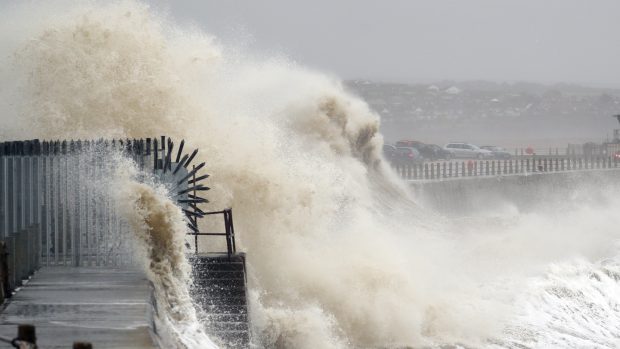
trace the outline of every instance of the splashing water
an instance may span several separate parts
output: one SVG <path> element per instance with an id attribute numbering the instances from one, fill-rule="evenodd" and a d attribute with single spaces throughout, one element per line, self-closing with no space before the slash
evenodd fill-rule
<path id="1" fill-rule="evenodd" d="M 185 139 L 200 150 L 212 173 L 210 199 L 217 207 L 234 206 L 240 248 L 247 251 L 252 320 L 257 346 L 271 348 L 334 348 L 432 346 L 455 342 L 468 346 L 569 346 L 614 344 L 613 325 L 597 321 L 592 333 L 579 331 L 568 319 L 587 304 L 601 305 L 589 318 L 616 316 L 610 293 L 617 289 L 616 266 L 598 266 L 599 261 L 615 256 L 610 242 L 618 239 L 614 183 L 591 189 L 605 199 L 596 205 L 580 196 L 546 202 L 552 208 L 531 212 L 507 202 L 491 202 L 479 213 L 463 218 L 446 217 L 423 207 L 380 159 L 379 117 L 362 101 L 346 91 L 337 79 L 305 69 L 282 57 L 256 57 L 237 48 L 222 45 L 199 30 L 178 26 L 141 2 L 125 1 L 109 3 L 58 2 L 23 5 L 2 11 L 0 57 L 2 137 L 20 138 L 135 137 L 163 134 Z M 187 266 L 179 253 L 183 226 L 179 211 L 154 190 L 133 183 L 127 192 L 135 229 L 147 247 L 151 277 L 165 299 L 170 322 L 180 323 L 176 337 L 187 346 L 209 343 L 205 337 L 193 343 L 184 332 L 201 333 L 185 289 Z M 583 277 L 594 272 L 601 280 Z M 543 310 L 556 315 L 545 319 Z"/>
<path id="2" fill-rule="evenodd" d="M 180 210 L 166 195 L 166 190 L 156 190 L 151 186 L 133 181 L 124 181 L 118 196 L 118 202 L 123 203 L 128 221 L 131 225 L 139 240 L 146 249 L 147 275 L 155 288 L 154 293 L 157 299 L 158 313 L 157 319 L 161 324 L 157 327 L 167 329 L 172 332 L 166 336 L 161 335 L 164 346 L 170 348 L 217 348 L 204 332 L 198 322 L 195 310 L 188 291 L 189 265 L 184 255 L 184 239 L 186 232 L 186 226 Z"/>

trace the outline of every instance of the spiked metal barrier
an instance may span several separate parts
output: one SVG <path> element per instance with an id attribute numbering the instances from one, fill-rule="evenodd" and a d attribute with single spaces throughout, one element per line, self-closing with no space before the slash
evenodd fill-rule
<path id="1" fill-rule="evenodd" d="M 170 196 L 181 208 L 187 219 L 188 233 L 194 237 L 193 275 L 197 285 L 192 290 L 198 305 L 209 321 L 207 329 L 218 341 L 246 348 L 249 344 L 249 330 L 245 292 L 245 255 L 236 253 L 232 209 L 206 213 L 199 207 L 209 201 L 200 194 L 211 189 L 202 184 L 210 175 L 201 173 L 206 163 L 193 164 L 198 149 L 184 154 L 185 142 L 181 141 L 177 149 L 168 137 L 142 139 L 79 141 L 43 141 L 35 140 L 0 143 L 0 266 L 1 298 L 7 297 L 40 266 L 124 266 L 133 264 L 134 249 L 127 233 L 130 229 L 118 213 L 111 190 L 115 183 L 110 180 L 122 157 L 131 159 L 140 170 L 145 180 L 155 180 L 167 188 Z M 198 236 L 226 236 L 227 250 L 225 254 L 199 255 Z M 225 231 L 221 233 L 200 232 L 198 221 L 206 215 L 223 215 Z M 224 272 L 233 267 L 234 273 Z"/>
<path id="2" fill-rule="evenodd" d="M 77 141 L 41 141 L 37 140 L 4 142 L 0 143 L 0 240 L 6 243 L 8 272 L 8 285 L 3 286 L 8 294 L 39 267 L 47 265 L 96 266 L 133 264 L 131 239 L 123 239 L 128 228 L 117 213 L 110 194 L 109 179 L 116 166 L 115 158 L 122 156 L 132 159 L 144 173 L 150 173 L 170 191 L 170 196 L 184 209 L 191 235 L 199 233 L 197 220 L 205 215 L 198 205 L 208 202 L 200 193 L 210 189 L 200 183 L 209 176 L 199 172 L 206 164 L 192 164 L 198 150 L 183 154 L 185 141 L 181 141 L 173 159 L 174 144 L 170 138 L 161 137 L 160 140 L 148 138 L 144 139 Z"/>

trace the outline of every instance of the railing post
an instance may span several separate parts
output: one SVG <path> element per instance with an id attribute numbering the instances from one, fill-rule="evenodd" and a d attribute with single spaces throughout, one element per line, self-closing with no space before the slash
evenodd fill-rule
<path id="1" fill-rule="evenodd" d="M 236 244 L 235 237 L 234 226 L 232 210 L 231 208 L 228 209 L 229 215 L 230 233 L 232 244 L 233 249 L 232 250 L 233 253 L 236 253 Z"/>
<path id="2" fill-rule="evenodd" d="M 8 255 L 6 241 L 0 241 L 0 280 L 1 284 L 0 291 L 1 298 L 0 303 L 4 303 L 5 299 L 11 296 L 11 289 L 9 279 L 9 274 L 8 261 L 7 257 Z"/>
<path id="3" fill-rule="evenodd" d="M 530 161 L 529 157 L 527 160 L 526 158 L 526 172 L 529 172 L 527 173 L 531 172 Z M 533 159 L 532 160 L 533 162 Z"/>
<path id="4" fill-rule="evenodd" d="M 232 252 L 232 246 L 230 234 L 231 234 L 229 226 L 228 211 L 224 209 L 224 219 L 226 236 L 227 248 L 227 254 L 229 259 L 231 258 Z"/>

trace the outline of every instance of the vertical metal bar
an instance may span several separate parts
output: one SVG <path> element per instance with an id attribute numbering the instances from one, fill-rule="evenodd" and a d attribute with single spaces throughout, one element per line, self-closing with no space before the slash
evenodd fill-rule
<path id="1" fill-rule="evenodd" d="M 6 175 L 7 181 L 7 235 L 14 234 L 14 219 L 15 221 L 14 213 L 14 198 L 13 200 L 15 186 L 14 188 L 13 177 L 14 176 L 13 169 L 13 156 L 10 156 L 7 160 L 7 166 L 6 170 L 7 176 Z"/>
<path id="2" fill-rule="evenodd" d="M 71 149 L 71 152 L 69 152 L 67 160 L 68 161 L 67 166 L 68 167 L 67 174 L 71 173 L 71 180 L 68 186 L 67 191 L 69 197 L 70 205 L 69 204 L 70 210 L 68 218 L 69 218 L 68 225 L 69 223 L 69 243 L 68 243 L 70 250 L 70 265 L 76 266 L 77 257 L 76 256 L 75 236 L 76 232 L 76 225 L 75 223 L 77 218 L 76 211 L 75 188 L 75 180 L 77 177 L 76 169 L 74 165 L 75 161 L 75 156 L 74 149 Z"/>
<path id="3" fill-rule="evenodd" d="M 23 158 L 20 156 L 16 156 L 14 160 L 15 161 L 14 172 L 14 180 L 16 184 L 15 200 L 16 214 L 16 233 L 20 234 L 25 227 L 24 202 L 25 195 L 24 184 L 25 181 L 23 177 Z"/>
<path id="4" fill-rule="evenodd" d="M 80 264 L 81 255 L 80 240 L 82 228 L 81 211 L 81 197 L 80 192 L 81 180 L 80 159 L 81 153 L 81 149 L 77 149 L 74 155 L 74 169 L 76 181 L 75 180 L 73 191 L 74 189 L 75 207 L 75 216 L 73 221 L 73 225 L 75 226 L 74 234 L 73 247 L 74 252 L 73 253 L 75 258 L 74 261 L 74 266 L 79 266 Z"/>
<path id="5" fill-rule="evenodd" d="M 198 245 L 198 236 L 197 232 L 194 232 L 195 252 L 197 255 L 199 250 Z M 196 186 L 196 182 L 195 184 L 196 178 L 196 174 L 195 167 L 196 166 L 192 165 L 192 180 L 194 184 L 194 187 Z M 195 220 L 192 222 L 196 228 L 198 227 L 197 224 L 197 222 Z M 196 190 L 194 189 L 193 191 L 193 195 L 196 196 Z"/>
<path id="6" fill-rule="evenodd" d="M 16 285 L 16 262 L 15 264 L 16 256 L 16 238 L 15 223 L 16 219 L 15 198 L 15 185 L 14 178 L 15 174 L 14 169 L 14 154 L 11 154 L 8 160 L 8 166 L 7 170 L 8 178 L 7 182 L 8 184 L 8 217 L 9 223 L 7 232 L 10 236 L 11 246 L 9 250 L 9 255 L 8 259 L 10 264 L 10 282 L 13 287 Z"/>
<path id="7" fill-rule="evenodd" d="M 42 216 L 41 218 L 42 208 L 41 201 L 42 195 L 41 188 L 42 190 L 41 161 L 40 149 L 39 149 L 36 157 L 34 158 L 35 184 L 34 210 L 34 219 L 37 226 L 36 239 L 37 244 L 36 257 L 36 266 L 38 269 L 41 265 L 40 260 L 42 252 Z"/>
<path id="8" fill-rule="evenodd" d="M 223 211 L 225 230 L 225 235 L 227 246 L 227 254 L 229 259 L 231 258 L 232 252 L 232 246 L 230 236 L 230 227 L 228 217 L 228 212 L 229 211 L 225 210 Z M 438 171 L 438 177 L 440 177 L 440 173 Z"/>
<path id="9" fill-rule="evenodd" d="M 31 235 L 31 229 L 29 219 L 29 214 L 30 198 L 31 178 L 29 170 L 30 156 L 22 156 L 22 198 L 22 234 L 24 234 L 26 244 L 24 247 L 24 277 L 30 276 L 32 266 Z"/>
<path id="10" fill-rule="evenodd" d="M 230 207 L 228 210 L 230 228 L 232 243 L 233 249 L 233 253 L 236 253 L 236 244 L 235 237 L 234 226 L 232 210 Z"/>
<path id="11" fill-rule="evenodd" d="M 45 249 L 46 251 L 45 256 L 46 266 L 50 266 L 50 255 L 51 219 L 51 202 L 52 204 L 51 195 L 51 159 L 49 155 L 46 155 L 44 159 L 45 170 L 44 177 L 44 184 L 45 206 L 46 206 L 45 213 L 45 233 L 46 237 L 45 242 Z"/>
<path id="12" fill-rule="evenodd" d="M 28 180 L 26 172 L 26 159 L 23 155 L 23 148 L 24 142 L 21 142 L 20 148 L 21 153 L 18 157 L 19 161 L 18 164 L 18 178 L 19 182 L 18 191 L 19 199 L 18 197 L 19 217 L 18 215 L 19 222 L 18 233 L 21 239 L 20 240 L 22 243 L 20 247 L 21 248 L 20 275 L 20 280 L 24 280 L 27 276 L 29 268 L 28 247 L 29 242 L 26 221 L 26 208 L 27 206 L 26 199 L 28 195 L 27 190 L 27 182 Z"/>
<path id="13" fill-rule="evenodd" d="M 109 191 L 106 190 L 105 195 L 103 211 L 105 218 L 102 231 L 104 240 L 103 259 L 103 264 L 107 266 L 109 264 L 110 242 L 109 236 L 110 232 L 110 202 Z"/>
<path id="14" fill-rule="evenodd" d="M 67 192 L 67 183 L 68 179 L 67 168 L 67 155 L 63 152 L 59 160 L 59 170 L 61 174 L 60 189 L 60 198 L 62 207 L 61 214 L 60 229 L 62 233 L 59 236 L 61 241 L 59 247 L 62 246 L 62 253 L 61 257 L 63 266 L 67 264 L 68 251 L 67 250 L 67 227 L 68 219 L 67 215 L 69 211 L 69 202 Z"/>
<path id="15" fill-rule="evenodd" d="M 96 175 L 97 171 L 96 166 L 97 162 L 97 158 L 96 154 L 93 154 L 93 159 L 91 177 L 91 182 L 90 184 L 92 189 L 91 206 L 92 223 L 91 225 L 92 231 L 91 238 L 92 236 L 92 241 L 91 245 L 92 249 L 92 265 L 97 265 L 98 261 L 97 259 L 98 255 L 97 250 L 98 243 L 97 236 L 98 229 L 97 228 L 98 223 L 97 210 L 98 205 L 96 184 L 94 182 L 96 179 Z"/>
<path id="16" fill-rule="evenodd" d="M 53 246 L 54 250 L 54 264 L 57 265 L 59 264 L 59 260 L 60 246 L 59 242 L 60 222 L 60 216 L 62 212 L 60 205 L 61 205 L 61 199 L 60 197 L 61 193 L 60 186 L 61 182 L 60 163 L 60 158 L 56 153 L 54 156 L 55 160 L 54 173 L 54 181 L 53 185 L 54 189 L 54 201 L 53 205 L 54 211 L 54 228 L 53 232 L 54 234 Z"/>
<path id="17" fill-rule="evenodd" d="M 29 268 L 28 273 L 31 274 L 33 273 L 35 268 L 34 264 L 35 248 L 35 228 L 33 222 L 33 200 L 34 178 L 32 171 L 32 165 L 33 157 L 31 153 L 30 154 L 31 149 L 28 149 L 28 156 L 26 159 L 26 168 L 28 180 L 27 185 L 28 196 L 27 197 L 27 213 L 26 220 L 28 232 L 29 239 L 28 248 Z"/>
<path id="18" fill-rule="evenodd" d="M 7 184 L 6 171 L 6 164 L 7 158 L 1 153 L 3 149 L 0 149 L 0 234 L 1 232 L 0 238 L 4 239 L 8 236 L 7 217 L 7 206 L 6 199 L 8 195 L 6 189 Z"/>
<path id="19" fill-rule="evenodd" d="M 92 223 L 92 218 L 91 214 L 92 208 L 92 186 L 91 182 L 92 178 L 92 168 L 93 164 L 92 149 L 88 148 L 87 164 L 85 167 L 85 175 L 86 187 L 85 192 L 86 196 L 85 203 L 85 233 L 88 257 L 88 265 L 91 265 L 92 261 L 93 246 L 92 239 L 92 234 L 93 236 L 91 221 Z"/>
<path id="20" fill-rule="evenodd" d="M 155 173 L 158 167 L 158 153 L 159 151 L 158 146 L 158 142 L 156 138 L 154 139 L 153 140 L 153 172 Z"/>
<path id="21" fill-rule="evenodd" d="M 100 253 L 99 249 L 101 244 L 100 239 L 100 231 L 101 219 L 100 215 L 101 205 L 101 195 L 100 191 L 98 187 L 99 185 L 98 181 L 100 177 L 99 165 L 100 161 L 100 155 L 99 153 L 100 149 L 97 149 L 97 152 L 94 157 L 95 163 L 94 161 L 93 176 L 94 180 L 97 187 L 93 188 L 95 199 L 93 203 L 94 223 L 93 227 L 94 237 L 93 242 L 95 250 L 95 254 L 94 258 L 96 267 L 100 265 Z"/>

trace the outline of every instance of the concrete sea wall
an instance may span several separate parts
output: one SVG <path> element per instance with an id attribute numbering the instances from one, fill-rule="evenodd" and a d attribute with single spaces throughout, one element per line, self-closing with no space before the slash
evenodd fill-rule
<path id="1" fill-rule="evenodd" d="M 618 185 L 620 177 L 620 169 L 603 169 L 597 170 L 511 175 L 494 177 L 475 177 L 436 181 L 410 181 L 411 186 L 420 205 L 443 214 L 458 215 L 468 215 L 481 210 L 489 209 L 498 204 L 508 202 L 522 211 L 535 210 L 541 205 L 560 200 L 575 200 L 579 192 L 599 193 L 606 187 Z"/>

